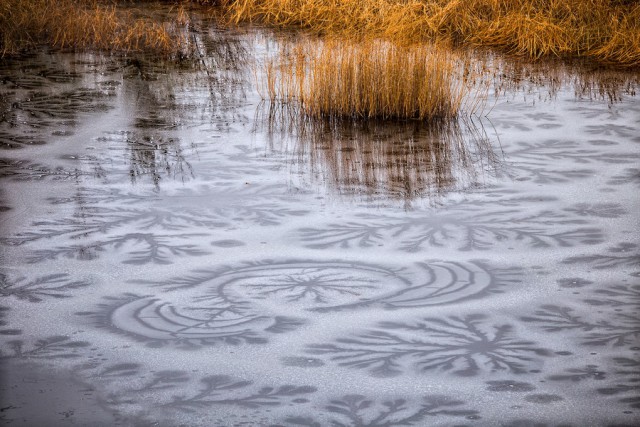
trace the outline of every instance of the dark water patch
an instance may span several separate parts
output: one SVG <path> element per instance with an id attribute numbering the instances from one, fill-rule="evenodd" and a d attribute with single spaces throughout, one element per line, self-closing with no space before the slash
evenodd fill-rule
<path id="1" fill-rule="evenodd" d="M 587 380 L 602 380 L 606 379 L 606 372 L 598 368 L 598 365 L 587 365 L 583 367 L 573 368 L 566 369 L 564 374 L 559 374 L 548 376 L 547 379 L 554 381 L 560 381 L 579 382 Z"/>
<path id="2" fill-rule="evenodd" d="M 486 387 L 488 391 L 497 392 L 527 392 L 532 391 L 536 389 L 536 387 L 530 383 L 513 381 L 509 380 L 503 381 L 489 381 L 486 383 L 490 386 Z"/>
<path id="3" fill-rule="evenodd" d="M 580 288 L 595 283 L 591 281 L 581 278 L 575 277 L 577 278 L 566 278 L 558 279 L 557 282 L 560 287 L 567 288 Z"/>
<path id="4" fill-rule="evenodd" d="M 562 396 L 551 394 L 533 394 L 523 397 L 528 402 L 538 404 L 547 404 L 559 402 L 565 400 Z"/>
<path id="5" fill-rule="evenodd" d="M 290 356 L 281 358 L 281 363 L 286 366 L 305 368 L 315 368 L 325 366 L 325 363 L 321 360 L 316 358 L 306 357 L 297 357 Z"/>
<path id="6" fill-rule="evenodd" d="M 223 248 L 228 248 L 244 246 L 247 244 L 243 242 L 238 240 L 229 239 L 227 240 L 219 240 L 211 242 L 211 245 Z"/>

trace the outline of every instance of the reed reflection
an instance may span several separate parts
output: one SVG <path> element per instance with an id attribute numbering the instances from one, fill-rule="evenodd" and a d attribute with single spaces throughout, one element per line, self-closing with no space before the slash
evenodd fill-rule
<path id="1" fill-rule="evenodd" d="M 332 192 L 380 204 L 400 202 L 405 208 L 410 208 L 417 200 L 427 200 L 431 203 L 435 203 L 448 192 L 473 187 L 493 172 L 498 163 L 498 156 L 493 150 L 487 133 L 480 122 L 468 118 L 428 123 L 417 121 L 353 121 L 333 119 L 322 120 L 305 118 L 294 106 L 275 103 L 261 105 L 257 111 L 257 132 L 265 132 L 271 151 L 284 151 L 292 167 L 292 174 L 300 175 L 316 184 L 325 183 Z"/>
<path id="2" fill-rule="evenodd" d="M 195 177 L 195 172 L 189 158 L 197 154 L 197 143 L 189 138 L 189 132 L 184 131 L 193 128 L 213 128 L 217 131 L 223 131 L 232 124 L 243 120 L 238 111 L 246 96 L 250 58 L 247 39 L 203 22 L 192 20 L 197 26 L 192 32 L 191 39 L 192 46 L 198 53 L 195 60 L 162 66 L 162 62 L 155 58 L 142 57 L 135 61 L 129 61 L 125 70 L 123 85 L 124 107 L 132 120 L 126 131 L 114 132 L 109 138 L 125 143 L 125 150 L 128 154 L 128 171 L 132 184 L 148 177 L 157 190 L 163 177 L 185 181 Z"/>
<path id="3" fill-rule="evenodd" d="M 573 94 L 576 100 L 604 101 L 611 105 L 622 102 L 625 97 L 636 96 L 640 82 L 640 75 L 632 70 L 619 69 L 600 66 L 582 61 L 569 62 L 550 59 L 536 62 L 530 62 L 498 57 L 491 54 L 476 54 L 475 62 L 481 71 L 477 74 L 494 81 L 495 96 L 512 96 L 521 93 L 529 94 L 538 93 L 543 98 L 554 99 L 561 90 L 573 90 Z"/>

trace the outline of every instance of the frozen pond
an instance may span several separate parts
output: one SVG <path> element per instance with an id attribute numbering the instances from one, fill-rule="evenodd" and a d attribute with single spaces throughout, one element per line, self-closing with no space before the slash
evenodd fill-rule
<path id="1" fill-rule="evenodd" d="M 581 73 L 563 68 L 507 66 L 484 115 L 437 129 L 406 123 L 339 126 L 298 122 L 285 111 L 262 104 L 256 87 L 254 58 L 274 48 L 262 35 L 212 32 L 201 35 L 204 58 L 196 67 L 174 68 L 146 59 L 127 60 L 87 55 L 41 54 L 0 64 L 0 420 L 7 425 L 237 426 L 636 425 L 640 420 L 640 100 L 636 94 L 637 76 Z"/>

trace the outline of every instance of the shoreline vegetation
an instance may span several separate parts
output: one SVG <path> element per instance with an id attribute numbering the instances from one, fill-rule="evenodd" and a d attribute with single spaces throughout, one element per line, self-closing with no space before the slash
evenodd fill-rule
<path id="1" fill-rule="evenodd" d="M 175 60 L 200 60 L 202 55 L 198 40 L 200 18 L 207 17 L 231 26 L 250 23 L 283 29 L 302 29 L 305 33 L 294 42 L 282 45 L 279 53 L 265 62 L 262 96 L 272 104 L 293 105 L 301 115 L 313 119 L 348 120 L 416 120 L 426 122 L 444 122 L 457 118 L 461 112 L 472 114 L 482 108 L 487 88 L 481 85 L 491 70 L 478 70 L 470 53 L 475 48 L 488 48 L 536 61 L 547 58 L 582 59 L 622 70 L 634 70 L 640 66 L 640 2 L 626 0 L 167 0 L 3 0 L 0 4 L 0 57 L 7 58 L 45 46 L 61 50 L 95 50 L 119 54 L 148 53 Z"/>
<path id="2" fill-rule="evenodd" d="M 1 0 L 0 5 L 0 59 L 26 53 L 43 46 L 61 50 L 94 50 L 111 53 L 124 54 L 135 52 L 151 53 L 175 60 L 190 59 L 198 55 L 189 33 L 192 22 L 189 8 L 196 7 L 206 13 L 217 4 L 218 0 Z"/>
<path id="3" fill-rule="evenodd" d="M 222 0 L 227 20 L 234 23 L 253 22 L 281 28 L 298 27 L 326 36 L 336 36 L 349 39 L 380 38 L 404 45 L 429 42 L 444 43 L 453 46 L 480 48 L 488 47 L 513 55 L 535 59 L 549 56 L 563 58 L 584 58 L 604 64 L 625 67 L 640 67 L 640 3 L 636 0 Z"/>
<path id="4" fill-rule="evenodd" d="M 188 7 L 201 7 L 229 24 L 254 23 L 280 28 L 299 28 L 327 37 L 336 37 L 353 41 L 368 39 L 381 39 L 401 45 L 436 43 L 452 46 L 479 48 L 487 47 L 513 55 L 533 59 L 556 57 L 565 59 L 582 58 L 602 64 L 623 68 L 640 68 L 640 2 L 633 0 L 169 0 L 152 2 L 144 0 L 4 0 L 0 4 L 0 56 L 5 57 L 18 54 L 40 45 L 61 49 L 94 49 L 116 52 L 148 51 L 179 59 L 191 55 L 189 36 L 185 30 L 189 23 Z M 168 13 L 162 16 L 148 12 L 150 3 L 161 3 L 169 6 Z"/>

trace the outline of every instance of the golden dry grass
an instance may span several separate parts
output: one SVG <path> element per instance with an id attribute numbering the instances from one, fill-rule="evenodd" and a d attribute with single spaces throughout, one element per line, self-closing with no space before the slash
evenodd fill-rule
<path id="1" fill-rule="evenodd" d="M 184 31 L 188 18 L 183 8 L 175 8 L 170 19 L 144 15 L 143 10 L 130 7 L 119 7 L 117 2 L 90 0 L 1 0 L 0 5 L 0 54 L 4 56 L 18 53 L 38 45 L 48 45 L 55 48 L 68 49 L 85 49 L 90 48 L 111 51 L 142 51 L 153 52 L 165 55 L 182 55 L 189 44 L 188 37 Z"/>
<path id="2" fill-rule="evenodd" d="M 399 43 L 415 43 L 435 40 L 470 46 L 488 46 L 501 49 L 509 53 L 534 58 L 550 55 L 564 57 L 576 56 L 624 66 L 640 66 L 640 2 L 633 0 L 224 0 L 228 20 L 232 22 L 253 21 L 281 27 L 295 26 L 309 29 L 320 34 L 345 36 L 350 38 L 383 37 Z"/>
<path id="3" fill-rule="evenodd" d="M 266 82 L 263 92 L 271 102 L 297 103 L 305 116 L 312 117 L 363 119 L 416 119 L 424 121 L 444 120 L 456 117 L 468 92 L 467 82 L 453 54 L 432 45 L 421 45 L 404 47 L 378 40 L 350 44 L 336 41 L 308 40 L 287 45 L 273 58 L 266 63 Z"/>

